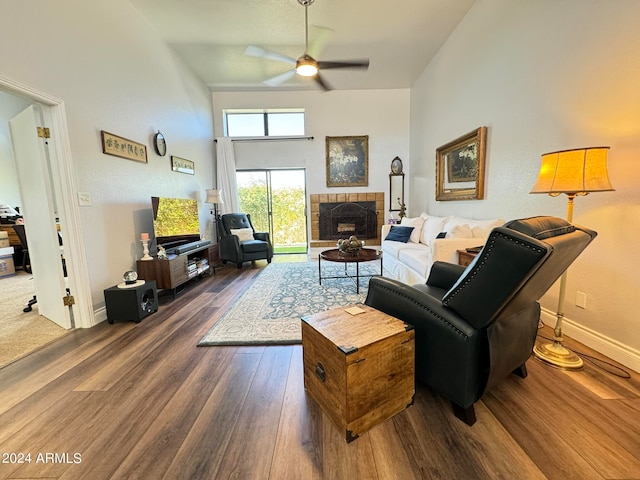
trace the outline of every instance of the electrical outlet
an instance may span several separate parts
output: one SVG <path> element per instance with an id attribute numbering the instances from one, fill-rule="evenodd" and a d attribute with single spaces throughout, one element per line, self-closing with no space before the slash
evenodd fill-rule
<path id="1" fill-rule="evenodd" d="M 576 293 L 576 297 L 575 304 L 580 308 L 586 309 L 586 303 L 587 297 L 586 293 L 578 291 Z"/>

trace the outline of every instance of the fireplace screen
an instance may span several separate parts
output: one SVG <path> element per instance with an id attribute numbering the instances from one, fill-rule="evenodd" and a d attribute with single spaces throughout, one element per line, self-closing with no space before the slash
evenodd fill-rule
<path id="1" fill-rule="evenodd" d="M 319 206 L 319 234 L 320 240 L 335 240 L 347 238 L 352 235 L 356 236 L 360 239 L 369 239 L 377 237 L 377 214 L 375 209 L 376 205 L 374 201 L 369 202 L 356 202 L 322 203 Z"/>

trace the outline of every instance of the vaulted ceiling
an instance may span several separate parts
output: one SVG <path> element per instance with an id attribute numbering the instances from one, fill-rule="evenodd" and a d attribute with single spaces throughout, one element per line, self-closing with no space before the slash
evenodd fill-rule
<path id="1" fill-rule="evenodd" d="M 305 7 L 296 0 L 130 0 L 130 2 L 212 91 L 245 90 L 287 90 L 318 89 L 316 82 L 296 76 L 277 87 L 266 86 L 262 81 L 292 69 L 292 65 L 269 59 L 248 56 L 243 53 L 248 45 L 258 46 L 296 59 L 305 52 Z M 308 7 L 309 27 L 309 43 L 320 50 L 316 60 L 346 60 L 368 58 L 370 62 L 369 70 L 326 70 L 321 74 L 332 88 L 341 90 L 409 88 L 473 4 L 474 0 L 314 0 Z"/>

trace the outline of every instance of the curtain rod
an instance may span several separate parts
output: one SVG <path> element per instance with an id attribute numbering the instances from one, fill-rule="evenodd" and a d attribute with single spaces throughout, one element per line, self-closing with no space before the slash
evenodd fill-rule
<path id="1" fill-rule="evenodd" d="M 248 142 L 269 141 L 278 141 L 301 140 L 314 140 L 314 136 L 303 136 L 301 137 L 264 137 L 232 138 L 231 141 L 234 142 Z M 214 142 L 217 143 L 218 139 L 214 139 Z"/>

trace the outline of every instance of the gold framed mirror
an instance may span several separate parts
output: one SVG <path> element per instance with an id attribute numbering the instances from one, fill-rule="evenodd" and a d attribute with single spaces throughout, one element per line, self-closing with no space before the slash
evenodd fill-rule
<path id="1" fill-rule="evenodd" d="M 459 200 L 472 200 L 484 198 L 484 182 L 486 139 L 487 127 L 480 127 L 436 149 L 436 201 Z"/>
<path id="2" fill-rule="evenodd" d="M 389 199 L 389 211 L 392 212 L 401 211 L 402 207 L 402 204 L 404 204 L 404 173 L 394 174 L 392 172 L 389 176 L 390 187 L 389 192 L 390 192 Z"/>

